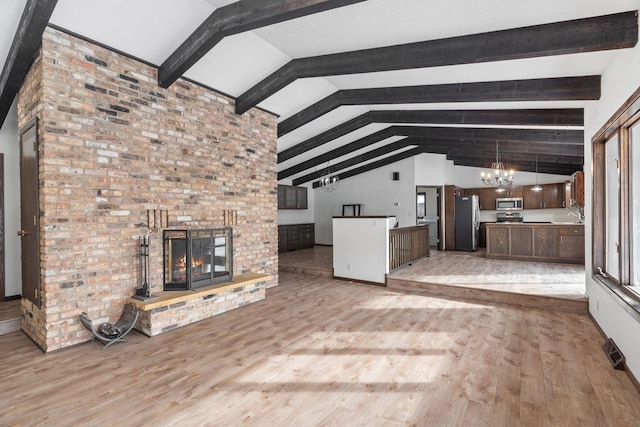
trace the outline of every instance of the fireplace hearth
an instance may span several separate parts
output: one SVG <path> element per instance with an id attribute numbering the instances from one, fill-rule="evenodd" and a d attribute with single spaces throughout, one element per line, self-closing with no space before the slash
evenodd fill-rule
<path id="1" fill-rule="evenodd" d="M 167 230 L 163 231 L 164 251 L 164 290 L 192 290 L 210 285 L 233 280 L 232 249 L 232 228 L 226 227 L 215 229 L 189 230 Z"/>

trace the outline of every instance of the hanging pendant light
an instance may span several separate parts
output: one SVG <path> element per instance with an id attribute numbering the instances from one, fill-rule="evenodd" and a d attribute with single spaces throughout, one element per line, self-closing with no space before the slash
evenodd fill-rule
<path id="1" fill-rule="evenodd" d="M 481 172 L 481 180 L 485 185 L 499 187 L 495 190 L 498 192 L 503 192 L 513 184 L 514 176 L 514 171 L 506 169 L 503 162 L 499 161 L 499 150 L 498 143 L 496 140 L 496 161 L 492 163 L 491 167 L 492 171 L 490 172 Z"/>
<path id="2" fill-rule="evenodd" d="M 537 192 L 541 191 L 543 189 L 542 188 L 538 183 L 538 156 L 536 153 L 535 158 L 535 185 L 532 189 L 532 191 Z"/>
<path id="3" fill-rule="evenodd" d="M 320 188 L 327 192 L 331 192 L 338 188 L 339 184 L 339 175 L 331 175 L 330 166 L 327 162 L 327 167 L 318 181 Z"/>

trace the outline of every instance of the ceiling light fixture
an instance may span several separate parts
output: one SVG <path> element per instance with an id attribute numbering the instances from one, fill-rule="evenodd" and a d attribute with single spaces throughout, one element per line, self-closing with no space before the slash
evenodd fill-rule
<path id="1" fill-rule="evenodd" d="M 498 192 L 503 192 L 513 184 L 514 174 L 514 170 L 507 170 L 504 165 L 499 159 L 499 151 L 498 142 L 496 142 L 496 160 L 491 166 L 492 172 L 481 172 L 481 180 L 486 185 L 499 187 L 495 190 Z"/>
<path id="2" fill-rule="evenodd" d="M 535 158 L 535 185 L 532 189 L 532 191 L 537 192 L 541 191 L 543 189 L 542 188 L 538 183 L 538 157 L 536 153 Z"/>
<path id="3" fill-rule="evenodd" d="M 319 181 L 319 185 L 323 190 L 327 192 L 331 192 L 338 188 L 339 184 L 339 175 L 332 175 L 330 170 L 329 163 L 327 163 L 327 167 L 321 176 Z"/>

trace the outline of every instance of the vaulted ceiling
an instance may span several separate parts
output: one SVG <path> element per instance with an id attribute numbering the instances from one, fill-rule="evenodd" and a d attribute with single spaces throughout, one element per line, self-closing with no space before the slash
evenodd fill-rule
<path id="1" fill-rule="evenodd" d="M 5 0 L 0 18 L 0 53 L 3 69 L 0 79 L 0 119 L 4 120 L 35 51 L 39 36 L 47 24 L 83 37 L 157 66 L 159 85 L 166 88 L 182 76 L 236 98 L 236 112 L 241 115 L 254 106 L 278 114 L 278 179 L 300 184 L 313 182 L 328 165 L 344 179 L 420 153 L 440 153 L 459 165 L 487 167 L 495 160 L 498 145 L 501 159 L 518 170 L 535 171 L 536 163 L 541 173 L 568 174 L 583 168 L 583 106 L 600 98 L 600 77 L 614 50 L 634 47 L 638 40 L 638 0 L 542 0 L 527 3 L 503 0 L 290 0 L 188 0 Z"/>

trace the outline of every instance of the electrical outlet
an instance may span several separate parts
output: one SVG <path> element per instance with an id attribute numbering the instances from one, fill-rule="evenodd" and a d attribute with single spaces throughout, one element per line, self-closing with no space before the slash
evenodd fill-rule
<path id="1" fill-rule="evenodd" d="M 349 272 L 351 269 L 351 264 L 346 264 L 346 268 Z"/>
<path id="2" fill-rule="evenodd" d="M 596 311 L 599 311 L 599 300 L 596 300 Z"/>

